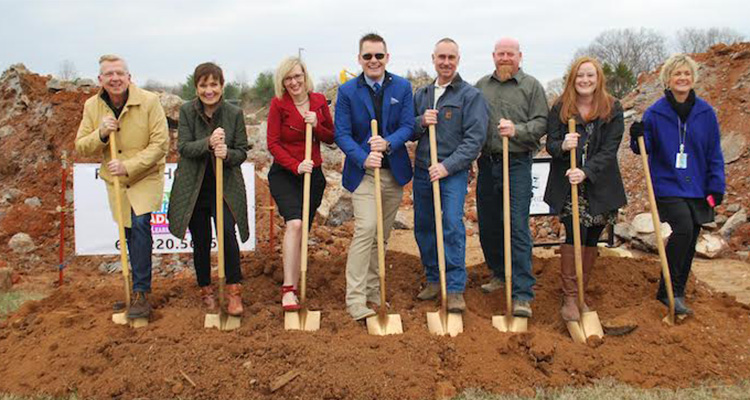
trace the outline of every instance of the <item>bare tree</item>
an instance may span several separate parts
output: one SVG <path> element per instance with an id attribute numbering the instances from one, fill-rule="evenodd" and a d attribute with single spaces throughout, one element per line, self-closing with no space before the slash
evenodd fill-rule
<path id="1" fill-rule="evenodd" d="M 560 78 L 556 78 L 551 80 L 547 82 L 545 89 L 545 93 L 547 98 L 548 103 L 552 104 L 559 96 L 563 93 L 565 85 L 565 77 Z"/>
<path id="2" fill-rule="evenodd" d="M 328 77 L 323 77 L 319 79 L 317 85 L 315 85 L 317 91 L 324 94 L 331 90 L 338 88 L 339 82 L 336 76 L 326 76 Z"/>
<path id="3" fill-rule="evenodd" d="M 650 71 L 656 68 L 667 56 L 666 38 L 655 30 L 643 28 L 639 30 L 629 29 L 614 29 L 605 31 L 599 34 L 589 46 L 579 49 L 576 53 L 576 57 L 586 55 L 595 57 L 604 63 L 616 66 L 622 63 L 630 69 L 636 76 L 640 73 Z"/>
<path id="4" fill-rule="evenodd" d="M 745 40 L 744 35 L 730 28 L 716 28 L 702 29 L 689 27 L 678 30 L 676 34 L 676 46 L 678 51 L 684 53 L 699 53 L 706 52 L 712 46 L 719 43 L 730 44 L 736 43 Z"/>
<path id="5" fill-rule="evenodd" d="M 71 60 L 67 59 L 61 62 L 59 66 L 58 76 L 61 80 L 68 81 L 73 81 L 79 77 L 78 72 L 74 64 Z"/>

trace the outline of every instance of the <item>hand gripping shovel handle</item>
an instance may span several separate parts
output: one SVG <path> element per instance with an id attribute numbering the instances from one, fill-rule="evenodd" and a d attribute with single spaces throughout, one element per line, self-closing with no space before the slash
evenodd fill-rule
<path id="1" fill-rule="evenodd" d="M 512 313 L 511 307 L 512 305 L 512 274 L 511 241 L 510 201 L 509 174 L 509 162 L 508 137 L 502 136 L 503 174 L 503 201 L 504 235 L 504 266 L 506 297 L 506 315 L 511 317 Z"/>
<path id="2" fill-rule="evenodd" d="M 572 221 L 573 233 L 574 251 L 576 272 L 578 291 L 578 307 L 583 312 L 584 300 L 583 273 L 581 249 L 580 224 L 578 192 L 578 184 L 571 184 Z M 573 170 L 577 168 L 577 152 L 575 147 L 570 149 L 570 169 Z M 574 119 L 569 119 L 568 124 L 568 129 L 569 133 L 576 133 L 576 124 Z"/>
<path id="3" fill-rule="evenodd" d="M 306 297 L 306 279 L 308 263 L 308 244 L 309 232 L 311 177 L 311 173 L 305 173 L 303 177 L 303 199 L 302 222 L 301 260 L 300 267 L 300 305 L 304 308 Z M 312 125 L 307 123 L 305 133 L 305 161 L 311 160 L 312 144 Z"/>
<path id="4" fill-rule="evenodd" d="M 375 168 L 374 172 L 375 190 L 376 216 L 378 259 L 380 286 L 380 304 L 379 313 L 381 317 L 385 317 L 386 307 L 386 303 L 385 299 L 386 295 L 385 266 L 384 231 L 383 222 L 382 193 L 380 172 L 380 168 Z M 376 118 L 371 121 L 371 134 L 374 139 L 378 134 L 378 124 Z"/>
<path id="5" fill-rule="evenodd" d="M 437 245 L 437 252 L 441 292 L 441 312 L 443 317 L 444 325 L 447 325 L 447 297 L 444 244 L 442 220 L 442 210 L 441 201 L 439 180 L 432 181 L 434 205 L 435 222 Z M 436 166 L 438 163 L 435 125 L 429 125 L 429 137 L 431 165 Z"/>
<path id="6" fill-rule="evenodd" d="M 113 176 L 113 180 L 115 196 L 115 203 L 119 235 L 120 249 L 120 254 L 124 284 L 125 296 L 125 308 L 129 307 L 131 302 L 131 295 L 130 270 L 126 248 L 127 244 L 123 216 L 123 212 L 121 188 L 121 184 L 119 176 Z M 117 141 L 116 134 L 112 133 L 109 137 L 110 141 L 110 154 L 112 160 L 116 160 L 118 152 L 117 149 Z"/>
<path id="7" fill-rule="evenodd" d="M 648 156 L 645 145 L 644 139 L 642 136 L 638 138 L 638 144 L 643 166 L 646 183 L 654 228 L 655 232 L 657 247 L 659 255 L 669 303 L 669 314 L 666 321 L 673 326 L 675 319 L 675 309 L 673 287 L 672 288 L 671 276 L 661 233 L 661 225 L 657 207 L 655 197 L 648 161 Z"/>

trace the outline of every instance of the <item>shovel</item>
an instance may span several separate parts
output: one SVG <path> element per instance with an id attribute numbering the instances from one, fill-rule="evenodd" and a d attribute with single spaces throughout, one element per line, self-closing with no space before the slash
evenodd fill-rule
<path id="1" fill-rule="evenodd" d="M 513 317 L 511 308 L 512 300 L 512 273 L 511 250 L 510 196 L 509 192 L 508 137 L 502 136 L 503 152 L 503 204 L 504 226 L 504 256 L 506 300 L 506 315 L 493 316 L 492 321 L 492 325 L 501 332 L 527 332 L 528 318 L 518 317 Z"/>
<path id="2" fill-rule="evenodd" d="M 638 143 L 643 165 L 646 183 L 648 190 L 649 200 L 654 228 L 655 229 L 656 241 L 662 269 L 662 274 L 664 278 L 669 304 L 669 312 L 662 320 L 670 326 L 675 324 L 675 306 L 673 289 L 671 280 L 671 276 L 661 233 L 661 225 L 659 216 L 648 162 L 648 158 L 643 137 L 638 137 Z"/>
<path id="3" fill-rule="evenodd" d="M 567 321 L 567 327 L 569 332 L 575 343 L 586 343 L 587 338 L 594 336 L 602 338 L 604 334 L 603 329 L 598 314 L 594 311 L 588 311 L 584 312 L 584 296 L 583 271 L 581 249 L 580 224 L 578 194 L 578 184 L 571 184 L 572 220 L 575 263 L 578 291 L 578 306 L 581 316 L 579 321 Z M 570 170 L 576 169 L 576 148 L 570 149 Z M 576 133 L 576 126 L 574 118 L 568 121 L 569 133 Z"/>
<path id="4" fill-rule="evenodd" d="M 224 331 L 228 331 L 238 329 L 241 324 L 241 318 L 236 316 L 229 315 L 225 312 L 226 300 L 224 295 L 225 291 L 225 275 L 224 242 L 223 197 L 223 159 L 216 157 L 216 226 L 217 236 L 218 258 L 219 304 L 219 314 L 205 314 L 204 328 L 215 328 Z"/>
<path id="5" fill-rule="evenodd" d="M 430 333 L 440 335 L 448 335 L 454 337 L 463 332 L 463 322 L 461 313 L 448 313 L 447 307 L 446 272 L 442 220 L 442 212 L 439 180 L 432 181 L 433 191 L 438 262 L 441 291 L 441 309 L 435 312 L 427 312 L 427 319 L 428 329 Z M 434 125 L 429 125 L 429 139 L 430 147 L 431 165 L 438 165 L 436 137 Z"/>
<path id="6" fill-rule="evenodd" d="M 120 244 L 120 254 L 123 278 L 125 296 L 124 311 L 112 314 L 112 320 L 115 324 L 122 325 L 129 325 L 134 328 L 144 327 L 148 325 L 148 318 L 141 318 L 131 319 L 127 317 L 131 301 L 132 279 L 130 273 L 130 267 L 126 250 L 127 243 L 125 233 L 125 229 L 122 214 L 123 212 L 121 190 L 121 185 L 119 176 L 113 176 L 115 196 L 115 202 Z M 116 160 L 118 154 L 115 134 L 110 134 L 110 152 L 112 160 Z"/>
<path id="7" fill-rule="evenodd" d="M 300 280 L 300 303 L 301 308 L 297 311 L 285 312 L 284 319 L 284 325 L 286 330 L 295 330 L 316 331 L 320 329 L 321 311 L 309 311 L 306 307 L 306 280 L 308 260 L 309 217 L 310 201 L 311 173 L 305 173 L 303 179 L 303 195 L 302 226 Z M 306 126 L 305 141 L 305 160 L 311 160 L 312 144 L 312 125 L 308 123 Z"/>
<path id="8" fill-rule="evenodd" d="M 382 200 L 382 195 L 380 177 L 380 168 L 374 168 L 375 192 L 375 197 L 377 221 L 377 235 L 378 257 L 380 285 L 380 305 L 376 316 L 367 317 L 366 322 L 369 334 L 374 335 L 379 335 L 402 334 L 403 330 L 401 318 L 399 314 L 388 314 L 386 307 L 385 257 Z M 377 120 L 373 119 L 371 122 L 371 129 L 373 137 L 377 136 Z"/>

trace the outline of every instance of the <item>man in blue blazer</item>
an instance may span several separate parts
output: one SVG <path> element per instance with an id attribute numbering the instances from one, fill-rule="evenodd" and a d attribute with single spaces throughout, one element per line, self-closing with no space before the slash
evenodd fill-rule
<path id="1" fill-rule="evenodd" d="M 346 303 L 348 312 L 357 321 L 376 314 L 366 305 L 368 301 L 377 306 L 380 302 L 376 233 L 376 215 L 374 185 L 374 168 L 381 168 L 381 179 L 384 237 L 387 241 L 402 198 L 403 188 L 412 178 L 412 166 L 405 146 L 406 142 L 412 139 L 414 123 L 414 109 L 411 85 L 408 81 L 385 70 L 389 56 L 384 38 L 371 32 L 360 39 L 358 61 L 362 68 L 363 74 L 339 87 L 335 111 L 335 141 L 346 156 L 342 179 L 343 186 L 351 192 L 355 221 L 355 231 L 349 250 L 346 269 L 347 285 Z M 372 137 L 371 122 L 375 118 L 378 122 L 378 137 Z"/>

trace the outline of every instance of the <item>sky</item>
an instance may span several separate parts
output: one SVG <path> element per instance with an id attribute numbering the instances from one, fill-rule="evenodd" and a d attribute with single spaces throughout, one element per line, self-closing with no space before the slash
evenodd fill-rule
<path id="1" fill-rule="evenodd" d="M 745 35 L 750 41 L 750 3 L 746 0 L 649 0 L 573 2 L 561 0 L 530 0 L 513 2 L 500 0 L 462 1 L 385 1 L 371 2 L 328 0 L 229 0 L 197 1 L 135 0 L 125 1 L 91 0 L 1 0 L 2 20 L 0 27 L 0 71 L 20 61 L 32 71 L 41 74 L 58 74 L 64 60 L 72 61 L 79 76 L 96 79 L 100 54 L 115 53 L 127 59 L 134 82 L 142 84 L 151 79 L 169 85 L 182 83 L 198 64 L 212 60 L 222 67 L 228 81 L 243 80 L 251 83 L 260 72 L 274 70 L 284 57 L 301 53 L 316 83 L 336 76 L 343 68 L 359 74 L 360 68 L 356 61 L 359 37 L 368 32 L 377 32 L 385 38 L 390 56 L 389 71 L 403 75 L 409 70 L 423 69 L 435 76 L 430 57 L 435 41 L 450 36 L 459 43 L 461 50 L 460 72 L 464 79 L 473 82 L 494 70 L 491 55 L 495 41 L 504 35 L 520 39 L 523 56 L 522 68 L 544 84 L 563 75 L 576 50 L 589 44 L 602 31 L 613 29 L 645 27 L 663 33 L 672 45 L 677 29 L 688 27 L 700 28 L 727 27 Z"/>

